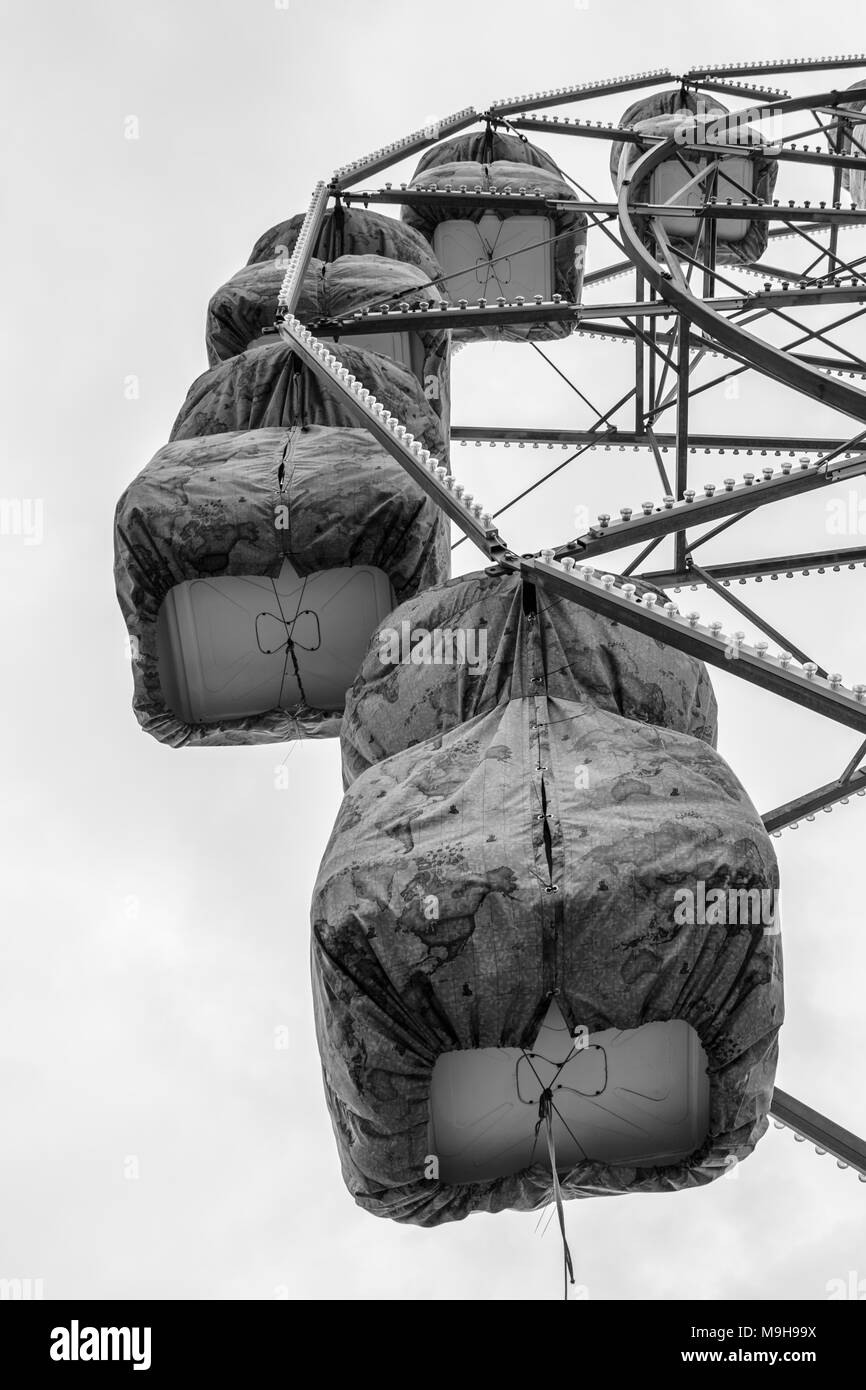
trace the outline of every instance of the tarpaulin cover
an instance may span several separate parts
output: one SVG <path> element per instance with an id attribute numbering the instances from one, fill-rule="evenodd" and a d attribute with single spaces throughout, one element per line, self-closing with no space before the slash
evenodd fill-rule
<path id="1" fill-rule="evenodd" d="M 863 152 L 866 147 L 866 124 L 855 125 L 843 119 L 841 123 L 842 138 L 841 153 L 846 156 L 855 155 L 862 156 L 866 165 L 866 156 Z M 842 186 L 849 192 L 852 202 L 862 206 L 866 199 L 866 170 L 842 169 Z M 862 111 L 866 108 L 866 97 L 855 98 L 846 98 L 843 104 L 846 109 Z M 863 91 L 866 83 L 861 80 L 851 85 L 848 91 Z M 857 145 L 852 143 L 852 133 Z"/>
<path id="2" fill-rule="evenodd" d="M 441 270 L 427 242 L 420 234 L 400 220 L 358 207 L 341 208 L 326 211 L 312 254 L 321 261 L 333 261 L 344 255 L 375 255 L 407 263 L 420 269 L 428 280 L 434 281 L 440 278 Z M 277 259 L 283 261 L 283 270 L 294 248 L 305 215 L 300 214 L 272 227 L 258 239 L 249 257 L 248 264 Z"/>
<path id="3" fill-rule="evenodd" d="M 679 90 L 654 94 L 629 108 L 621 122 L 649 136 L 671 137 L 679 130 L 687 137 L 693 130 L 696 139 L 703 140 L 705 130 L 728 111 L 718 103 L 701 96 L 697 103 L 692 93 L 686 93 L 687 101 Z M 751 263 L 758 260 L 767 247 L 769 224 L 765 221 L 750 221 L 744 237 L 731 241 L 717 240 L 716 258 L 719 263 Z M 616 142 L 611 151 L 611 169 L 614 186 L 618 193 L 628 172 L 650 147 L 649 143 Z M 778 172 L 777 161 L 759 153 L 753 160 L 753 195 L 755 201 L 771 201 Z M 750 149 L 764 144 L 762 137 L 748 127 L 741 127 L 720 138 L 742 145 L 744 154 Z M 708 154 L 692 151 L 686 137 L 678 147 L 678 154 L 689 164 L 697 166 L 712 159 Z M 634 214 L 633 223 L 645 245 L 655 253 L 655 243 L 647 218 Z M 669 233 L 669 241 L 674 250 L 694 254 L 693 238 L 681 238 Z M 633 201 L 649 201 L 649 179 L 632 188 Z M 683 169 L 683 182 L 689 177 Z"/>
<path id="4" fill-rule="evenodd" d="M 452 191 L 473 190 L 479 185 L 483 192 L 504 192 L 509 188 L 517 196 L 522 188 L 533 194 L 537 188 L 544 198 L 576 201 L 577 195 L 558 170 L 554 161 L 543 151 L 518 137 L 495 134 L 490 142 L 480 133 L 455 137 L 428 150 L 420 160 L 409 187 L 416 190 L 451 187 Z M 561 209 L 546 212 L 552 225 L 552 291 L 573 304 L 581 301 L 587 221 L 584 212 Z M 495 203 L 490 207 L 462 207 L 454 211 L 445 206 L 403 206 L 402 215 L 407 224 L 418 229 L 432 242 L 438 224 L 454 219 L 479 222 L 486 212 L 497 212 Z M 489 338 L 496 340 L 520 341 L 566 337 L 575 326 L 570 322 L 535 324 L 526 328 L 515 325 L 455 330 L 455 334 L 467 341 Z M 498 214 L 506 220 L 515 213 L 511 210 Z M 448 294 L 447 274 L 442 286 Z"/>
<path id="5" fill-rule="evenodd" d="M 441 512 L 366 430 L 312 426 L 306 429 L 264 429 L 181 440 L 162 447 L 121 497 L 115 518 L 115 580 L 133 654 L 133 710 L 146 731 L 171 746 L 278 742 L 305 736 L 336 736 L 341 715 L 300 707 L 206 725 L 186 725 L 166 708 L 157 665 L 156 626 L 161 603 L 172 587 L 186 580 L 224 575 L 277 577 L 286 558 L 301 576 L 341 566 L 375 566 L 387 573 L 399 601 L 447 578 L 450 570 L 449 527 Z"/>
<path id="6" fill-rule="evenodd" d="M 302 363 L 289 345 L 281 341 L 244 351 L 203 374 L 194 382 L 176 420 L 170 438 L 175 439 L 273 427 L 277 428 L 313 424 L 353 429 L 359 422 L 337 391 Z M 448 451 L 447 425 L 426 398 L 417 376 L 401 363 L 381 354 L 353 348 L 343 341 L 332 349 L 346 368 L 436 457 L 446 463 Z"/>
<path id="7" fill-rule="evenodd" d="M 306 270 L 296 316 L 309 324 L 354 313 L 363 307 L 377 308 L 386 302 L 415 304 L 441 302 L 441 296 L 418 267 L 372 255 L 350 255 L 329 263 L 312 260 Z M 208 311 L 206 345 L 211 368 L 243 351 L 258 339 L 263 329 L 272 328 L 284 272 L 277 264 L 267 262 L 245 267 L 212 296 Z M 408 333 L 411 364 L 447 435 L 450 416 L 450 337 L 447 331 L 435 329 Z"/>
<path id="8" fill-rule="evenodd" d="M 384 303 L 405 302 L 412 307 L 422 302 L 439 303 L 441 296 L 418 267 L 374 255 L 343 256 L 329 263 L 312 259 L 307 269 L 295 315 L 307 324 L 349 315 L 363 308 L 377 308 Z M 213 295 L 208 308 L 206 342 L 209 364 L 213 366 L 237 354 L 273 326 L 285 269 L 273 262 L 263 262 L 242 268 Z M 442 376 L 447 372 L 448 336 L 446 330 L 427 330 L 413 334 L 422 346 L 420 365 L 426 374 Z"/>
<path id="9" fill-rule="evenodd" d="M 501 161 L 524 165 L 533 170 L 544 170 L 561 178 L 561 170 L 551 155 L 522 136 L 491 129 L 483 131 L 468 131 L 457 134 L 431 147 L 423 153 L 416 168 L 413 178 L 429 170 L 438 170 L 442 164 L 466 162 L 488 164 Z M 524 178 L 528 177 L 528 170 L 524 170 Z"/>
<path id="10" fill-rule="evenodd" d="M 564 1197 L 679 1190 L 708 1183 L 750 1152 L 766 1128 L 783 1010 L 780 939 L 760 929 L 676 924 L 674 891 L 696 885 L 769 889 L 779 881 L 771 844 L 743 787 L 712 746 L 716 710 L 706 674 L 695 662 L 542 593 L 514 578 L 485 574 L 458 579 L 394 611 L 387 624 L 409 623 L 417 646 L 424 631 L 489 628 L 486 670 L 399 661 L 383 671 L 379 630 L 347 702 L 343 736 L 349 786 L 320 869 L 312 906 L 314 1007 L 326 1094 L 346 1184 L 358 1204 L 375 1214 L 427 1226 L 475 1212 L 536 1208 L 551 1199 L 551 1172 L 539 1164 L 510 1177 L 457 1186 L 427 1176 L 430 1077 L 438 1055 L 456 1049 L 531 1046 L 553 994 L 570 1027 L 631 1029 L 680 1018 L 694 1027 L 709 1058 L 709 1137 L 687 1161 L 648 1169 L 583 1161 L 562 1178 Z"/>
<path id="11" fill-rule="evenodd" d="M 861 146 L 866 146 L 864 131 L 843 118 L 840 124 L 842 134 L 841 151 L 842 155 L 861 154 L 861 150 L 852 145 L 851 137 L 852 133 Z M 863 201 L 863 182 L 859 170 L 842 169 L 842 185 L 851 193 L 852 201 L 860 203 Z M 865 94 L 857 98 L 846 96 L 842 104 L 846 109 L 860 111 L 866 110 L 866 81 L 859 80 L 848 87 L 847 92 L 860 92 Z M 859 188 L 859 192 L 855 196 L 855 188 Z M 852 188 L 852 176 L 855 182 Z"/>

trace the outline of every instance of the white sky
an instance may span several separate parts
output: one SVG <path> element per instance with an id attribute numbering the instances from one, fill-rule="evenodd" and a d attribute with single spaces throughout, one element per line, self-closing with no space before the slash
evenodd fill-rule
<path id="1" fill-rule="evenodd" d="M 355 1208 L 342 1186 L 313 1040 L 308 965 L 309 895 L 341 795 L 337 742 L 294 746 L 289 791 L 274 788 L 283 748 L 172 752 L 141 734 L 130 710 L 131 681 L 112 578 L 112 514 L 117 495 L 163 442 L 190 382 L 204 368 L 203 327 L 208 295 L 245 261 L 257 234 L 305 206 L 316 178 L 439 115 L 510 94 L 656 67 L 852 49 L 861 7 L 845 0 L 823 11 L 782 2 L 652 8 L 626 0 L 410 4 L 245 0 L 19 4 L 8 13 L 4 120 L 13 179 L 4 296 L 14 329 L 5 352 L 3 496 L 44 500 L 44 543 L 1 536 L 4 678 L 3 916 L 0 1027 L 4 1132 L 0 1141 L 0 1186 L 11 1196 L 0 1233 L 0 1276 L 44 1278 L 46 1297 L 69 1297 L 455 1299 L 557 1297 L 562 1273 L 554 1228 L 542 1239 L 533 1216 L 478 1217 L 428 1232 L 378 1220 Z M 824 1298 L 828 1280 L 866 1274 L 864 1186 L 774 1129 L 735 1177 L 690 1194 L 570 1203 L 568 1221 L 578 1279 L 592 1299 Z M 866 1127 L 861 1061 L 864 946 L 860 880 L 864 800 L 779 839 L 788 1012 L 778 1082 L 854 1130 Z M 837 774 L 857 747 L 857 736 L 724 675 L 713 677 L 721 703 L 721 747 L 762 811 Z M 454 361 L 454 422 L 584 426 L 590 413 L 527 348 L 469 348 Z M 866 680 L 860 571 L 740 590 L 785 632 L 851 681 Z M 592 454 L 519 508 L 503 530 L 518 551 L 567 538 L 574 506 L 611 510 L 657 494 L 648 454 Z M 829 535 L 825 499 L 815 496 L 760 513 L 706 549 L 708 560 L 859 542 Z M 756 380 L 733 401 L 705 395 L 695 428 L 845 433 L 845 423 Z M 489 506 L 500 505 L 560 455 L 455 447 L 454 469 Z M 609 404 L 627 387 L 628 349 L 575 338 L 550 351 L 594 402 Z M 609 195 L 605 144 L 540 138 L 598 197 Z M 749 465 L 710 457 L 697 484 Z M 629 98 L 594 104 L 592 118 L 615 119 Z M 821 90 L 821 78 L 791 78 L 791 91 Z M 595 293 L 629 298 L 626 279 Z M 123 138 L 127 117 L 138 117 L 139 139 Z M 462 570 L 477 566 L 467 545 L 457 552 Z M 590 242 L 589 269 L 609 258 Z M 127 377 L 139 379 L 139 399 L 126 399 Z M 289 1049 L 274 1047 L 276 1029 L 288 1029 Z"/>

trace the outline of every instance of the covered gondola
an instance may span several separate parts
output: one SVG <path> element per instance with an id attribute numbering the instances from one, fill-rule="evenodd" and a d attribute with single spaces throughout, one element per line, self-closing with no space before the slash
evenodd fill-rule
<path id="1" fill-rule="evenodd" d="M 517 576 L 488 573 L 457 579 L 400 607 L 379 627 L 347 703 L 342 740 L 347 791 L 318 876 L 312 908 L 314 1006 L 325 1088 L 345 1181 L 356 1201 L 373 1214 L 428 1226 L 477 1212 L 535 1208 L 549 1201 L 554 1170 L 564 1197 L 677 1190 L 708 1183 L 750 1152 L 766 1129 L 783 1007 L 778 928 L 762 919 L 743 922 L 703 911 L 705 901 L 767 902 L 779 879 L 770 840 L 738 779 L 714 749 L 717 707 L 702 665 L 564 601 L 553 601 Z"/>
<path id="2" fill-rule="evenodd" d="M 549 155 L 523 138 L 490 129 L 452 137 L 424 153 L 408 186 L 415 193 L 438 192 L 501 194 L 558 200 L 560 206 L 518 210 L 511 206 L 497 207 L 495 197 L 475 206 L 449 207 L 445 202 L 419 202 L 403 207 L 403 219 L 426 236 L 444 272 L 443 289 L 451 302 L 531 303 L 537 298 L 549 303 L 555 295 L 576 306 L 581 301 L 587 220 L 583 213 L 562 204 L 576 201 L 576 194 Z M 564 321 L 454 329 L 461 342 L 484 339 L 519 341 L 565 337 L 574 325 Z"/>
<path id="3" fill-rule="evenodd" d="M 766 152 L 764 139 L 748 126 L 733 125 L 717 137 L 719 142 L 740 145 L 743 152 L 726 153 L 713 173 L 714 155 L 694 150 L 695 143 L 714 143 L 716 123 L 728 114 L 727 108 L 714 99 L 685 88 L 657 92 L 638 100 L 626 110 L 619 124 L 645 137 L 676 138 L 676 151 L 657 166 L 644 183 L 632 189 L 632 202 L 673 203 L 695 211 L 672 211 L 661 215 L 659 221 L 673 249 L 694 256 L 696 240 L 704 225 L 697 213 L 708 196 L 735 204 L 771 200 L 778 170 L 777 162 Z M 768 223 L 744 217 L 716 220 L 716 262 L 756 262 L 767 248 Z M 617 193 L 650 144 L 649 139 L 613 142 L 610 157 L 611 176 Z M 635 213 L 634 223 L 646 245 L 658 255 L 658 249 L 648 217 Z M 710 170 L 706 178 L 696 178 L 702 170 Z"/>

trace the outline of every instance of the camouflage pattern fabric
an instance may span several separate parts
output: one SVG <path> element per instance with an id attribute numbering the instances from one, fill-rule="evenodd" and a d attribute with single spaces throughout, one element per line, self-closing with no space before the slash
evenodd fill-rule
<path id="1" fill-rule="evenodd" d="M 425 151 L 421 156 L 413 177 L 439 168 L 442 164 L 468 162 L 486 165 L 502 161 L 527 166 L 524 175 L 530 170 L 542 170 L 561 178 L 561 171 L 553 157 L 521 135 L 489 129 L 484 131 L 466 131 L 448 138 Z"/>
<path id="2" fill-rule="evenodd" d="M 435 282 L 441 277 L 441 270 L 426 239 L 400 220 L 358 207 L 340 208 L 326 211 L 312 255 L 320 261 L 331 262 L 345 255 L 373 255 L 407 263 L 420 269 L 427 280 Z M 300 214 L 277 224 L 259 237 L 249 257 L 248 265 L 271 260 L 280 260 L 284 272 L 304 220 L 304 214 Z"/>
<path id="3" fill-rule="evenodd" d="M 705 673 L 689 658 L 630 646 L 634 635 L 506 576 L 462 579 L 394 611 L 387 622 L 427 629 L 476 622 L 482 605 L 491 616 L 486 670 L 472 686 L 464 669 L 405 665 L 377 672 L 378 635 L 347 703 L 344 727 L 349 786 L 319 872 L 312 905 L 312 966 L 315 1015 L 325 1089 L 345 1182 L 357 1203 L 374 1214 L 426 1226 L 463 1218 L 474 1211 L 532 1210 L 551 1200 L 551 1176 L 541 1165 L 502 1179 L 458 1186 L 427 1178 L 428 1096 L 435 1058 L 453 1049 L 530 1046 L 554 994 L 569 1026 L 628 1029 L 680 1017 L 695 1027 L 709 1059 L 710 1129 L 703 1147 L 685 1162 L 647 1169 L 583 1161 L 561 1178 L 564 1197 L 678 1190 L 708 1183 L 752 1150 L 766 1128 L 783 1013 L 780 938 L 756 928 L 676 924 L 674 894 L 679 887 L 772 888 L 779 882 L 771 843 L 740 782 L 713 748 L 714 706 Z M 650 690 L 643 700 L 633 680 L 649 657 Z M 432 897 L 439 906 L 434 921 L 424 909 Z"/>
<path id="4" fill-rule="evenodd" d="M 376 256 L 345 256 L 328 263 L 312 259 L 306 271 L 295 315 L 308 324 L 354 313 L 359 310 L 404 301 L 413 307 L 424 301 L 436 305 L 442 297 L 419 268 Z M 212 296 L 207 313 L 206 343 L 209 365 L 214 366 L 248 347 L 265 330 L 273 329 L 285 269 L 273 261 L 243 267 Z M 420 334 L 429 353 L 441 348 L 445 330 Z"/>
<path id="5" fill-rule="evenodd" d="M 287 343 L 282 341 L 248 349 L 204 373 L 193 384 L 172 429 L 170 440 L 264 428 L 317 425 L 354 429 L 359 421 L 341 396 L 302 362 Z M 428 401 L 416 375 L 409 368 L 379 353 L 356 349 L 343 342 L 332 349 L 342 363 L 432 454 L 447 464 L 448 454 L 447 424 Z"/>
<path id="6" fill-rule="evenodd" d="M 840 126 L 842 132 L 841 153 L 846 156 L 855 155 L 862 156 L 866 167 L 866 156 L 863 152 L 866 147 L 866 126 L 843 120 Z M 849 192 L 852 202 L 862 206 L 866 189 L 866 170 L 846 169 L 841 170 L 842 186 Z M 866 98 L 846 98 L 844 104 L 845 108 L 862 112 L 866 107 Z M 866 82 L 861 80 L 851 85 L 847 90 L 853 92 L 866 89 Z M 852 142 L 852 134 L 857 143 Z"/>
<path id="7" fill-rule="evenodd" d="M 349 315 L 364 308 L 379 308 L 383 303 L 432 304 L 442 302 L 438 289 L 429 285 L 423 272 L 417 267 L 375 256 L 350 256 L 328 263 L 312 260 L 306 270 L 296 316 L 314 328 L 318 322 Z M 258 339 L 262 331 L 272 329 L 285 270 L 276 264 L 267 262 L 243 268 L 212 297 L 208 310 L 206 343 L 211 368 L 245 350 Z M 408 333 L 412 367 L 447 433 L 450 416 L 450 336 L 446 330 L 434 329 Z"/>
<path id="8" fill-rule="evenodd" d="M 174 584 L 199 577 L 224 575 L 277 576 L 286 558 L 302 576 L 341 565 L 376 566 L 387 572 L 399 601 L 447 578 L 450 570 L 449 525 L 442 514 L 366 430 L 314 425 L 305 429 L 261 429 L 180 440 L 162 447 L 120 498 L 115 517 L 115 574 L 117 593 L 133 649 L 133 710 L 146 732 L 172 746 L 267 743 L 311 736 L 337 736 L 342 711 L 324 712 L 301 707 L 199 726 L 182 723 L 166 708 L 157 666 L 156 625 L 161 603 Z"/>

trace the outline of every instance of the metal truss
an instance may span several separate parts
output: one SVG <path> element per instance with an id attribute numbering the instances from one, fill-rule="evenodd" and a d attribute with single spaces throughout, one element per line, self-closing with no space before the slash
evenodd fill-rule
<path id="1" fill-rule="evenodd" d="M 664 69 L 506 98 L 479 112 L 470 106 L 344 166 L 316 187 L 283 281 L 278 319 L 279 334 L 455 524 L 491 563 L 526 577 L 551 594 L 593 610 L 866 736 L 866 683 L 846 687 L 839 673 L 827 673 L 731 592 L 731 585 L 866 565 L 866 545 L 699 565 L 692 552 L 751 512 L 865 473 L 866 393 L 852 383 L 866 375 L 866 361 L 836 336 L 866 313 L 866 258 L 841 255 L 841 236 L 866 224 L 863 208 L 840 206 L 843 176 L 866 166 L 866 147 L 851 135 L 863 118 L 856 95 L 834 89 L 799 98 L 766 84 L 773 75 L 866 68 L 866 54 L 696 66 L 677 76 Z M 635 507 L 620 507 L 618 521 L 604 513 L 586 533 L 527 557 L 510 550 L 487 510 L 354 378 L 319 338 L 437 329 L 518 327 L 546 322 L 566 324 L 574 334 L 625 345 L 633 358 L 633 387 L 587 428 L 540 429 L 463 424 L 452 428 L 452 442 L 540 448 L 649 451 L 663 491 Z M 631 275 L 635 290 L 614 302 L 570 304 L 560 298 L 447 304 L 374 304 L 342 319 L 303 324 L 296 317 L 300 288 L 329 203 L 556 214 L 564 209 L 584 214 L 591 237 L 606 250 L 610 263 L 588 270 L 583 292 Z M 576 182 L 573 200 L 544 198 L 527 165 L 525 185 L 505 194 L 452 188 L 366 187 L 366 181 L 477 121 L 514 130 L 638 144 L 640 153 L 615 199 L 596 199 Z M 686 88 L 759 103 L 713 120 L 690 149 L 689 186 L 701 189 L 700 204 L 652 203 L 635 196 L 663 160 L 684 160 L 674 138 L 648 137 L 631 126 L 571 117 L 553 110 L 607 96 L 642 91 L 678 81 Z M 693 399 L 746 371 L 772 380 L 840 416 L 826 436 L 697 432 L 690 417 Z M 761 152 L 788 169 L 831 174 L 827 197 L 816 206 L 807 199 L 759 201 L 748 188 L 724 201 L 714 194 L 719 159 L 732 152 L 748 159 Z M 771 1109 L 776 1122 L 866 1177 L 866 1143 L 777 1088 Z M 765 814 L 764 825 L 775 835 L 866 792 L 865 744 L 839 778 Z M 669 590 L 701 586 L 718 594 L 781 648 L 709 624 L 638 581 Z M 767 227 L 769 261 L 722 266 L 718 252 L 726 222 L 744 219 Z M 742 477 L 692 487 L 688 476 L 696 453 L 781 459 L 779 466 L 761 462 Z M 741 142 L 738 131 L 808 111 L 815 125 L 769 143 Z M 594 570 L 589 561 L 633 545 L 643 547 L 622 578 Z M 679 213 L 697 220 L 697 232 L 689 249 L 672 245 L 661 221 Z M 665 538 L 673 541 L 673 564 L 666 568 L 641 569 Z M 699 369 L 709 358 L 725 358 L 731 365 L 711 381 L 697 381 Z M 814 309 L 839 312 L 832 322 L 809 326 L 799 315 Z M 781 346 L 758 331 L 781 325 L 793 336 Z M 802 269 L 778 264 L 794 251 L 809 259 Z M 763 279 L 763 288 L 750 293 L 734 275 Z M 658 423 L 668 410 L 675 414 L 665 431 Z M 566 369 L 545 359 L 571 385 Z M 695 526 L 711 527 L 690 541 Z"/>

